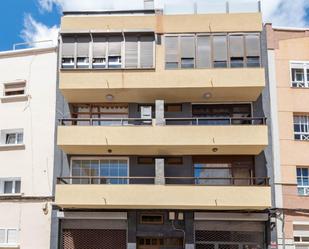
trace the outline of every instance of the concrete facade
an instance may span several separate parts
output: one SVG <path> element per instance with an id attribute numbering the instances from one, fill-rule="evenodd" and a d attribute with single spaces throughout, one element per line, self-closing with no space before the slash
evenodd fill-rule
<path id="1" fill-rule="evenodd" d="M 42 49 L 32 49 L 4 52 L 0 52 L 0 130 L 1 134 L 0 157 L 0 181 L 20 180 L 20 191 L 15 188 L 15 192 L 11 193 L 10 189 L 1 191 L 0 198 L 0 229 L 11 229 L 17 232 L 5 243 L 0 245 L 1 248 L 20 248 L 24 249 L 43 248 L 49 248 L 51 229 L 51 218 L 53 195 L 54 144 L 55 134 L 56 69 L 57 54 L 56 47 Z M 24 94 L 5 96 L 5 84 L 13 84 L 18 82 L 25 82 Z M 7 144 L 6 132 L 16 132 L 23 132 L 23 139 L 16 144 Z"/>
<path id="2" fill-rule="evenodd" d="M 274 164 L 275 204 L 278 214 L 277 226 L 278 244 L 279 248 L 305 248 L 309 243 L 298 241 L 299 234 L 302 233 L 305 237 L 309 235 L 308 216 L 308 211 L 309 201 L 307 196 L 299 194 L 297 188 L 299 184 L 297 182 L 297 168 L 308 168 L 309 162 L 306 152 L 309 148 L 308 141 L 299 141 L 294 138 L 294 124 L 293 117 L 296 115 L 308 115 L 309 111 L 308 105 L 309 93 L 307 87 L 299 87 L 293 86 L 292 79 L 292 64 L 296 62 L 305 63 L 309 61 L 309 31 L 305 29 L 281 28 L 276 28 L 268 24 L 265 26 L 267 33 L 269 72 L 269 79 L 271 90 L 272 117 L 273 119 L 272 126 L 274 149 L 273 153 L 274 157 Z"/>

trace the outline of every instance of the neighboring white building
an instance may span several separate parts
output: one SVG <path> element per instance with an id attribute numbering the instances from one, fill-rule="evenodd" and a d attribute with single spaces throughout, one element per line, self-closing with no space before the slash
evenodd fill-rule
<path id="1" fill-rule="evenodd" d="M 0 52 L 0 248 L 42 249 L 49 248 L 51 232 L 51 206 L 53 190 L 54 146 L 57 67 L 57 49 L 53 47 L 41 49 L 29 49 L 4 52 Z"/>

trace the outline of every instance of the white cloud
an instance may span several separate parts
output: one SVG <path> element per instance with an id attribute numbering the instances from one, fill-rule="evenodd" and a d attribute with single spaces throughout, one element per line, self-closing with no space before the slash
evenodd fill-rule
<path id="1" fill-rule="evenodd" d="M 309 21 L 306 18 L 306 9 L 308 12 L 309 4 L 309 0 L 262 0 L 262 9 L 265 22 L 272 22 L 273 25 L 280 26 L 303 27 L 309 25 Z"/>
<path id="2" fill-rule="evenodd" d="M 37 21 L 29 14 L 27 14 L 24 19 L 24 28 L 21 33 L 21 36 L 24 41 L 28 43 L 33 43 L 34 48 L 35 47 L 44 47 L 57 44 L 57 40 L 59 28 L 56 26 L 49 27 Z M 44 41 L 46 40 L 51 40 L 51 42 L 36 43 L 34 42 Z"/>
<path id="3" fill-rule="evenodd" d="M 53 7 L 55 6 L 60 8 L 61 10 L 65 11 L 96 10 L 105 10 L 120 9 L 118 10 L 127 9 L 141 9 L 143 6 L 143 0 L 38 0 L 39 3 L 42 9 L 48 11 L 52 11 Z"/>

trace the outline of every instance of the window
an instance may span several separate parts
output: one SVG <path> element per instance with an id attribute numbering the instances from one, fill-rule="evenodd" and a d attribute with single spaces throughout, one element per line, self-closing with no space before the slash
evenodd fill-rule
<path id="1" fill-rule="evenodd" d="M 16 229 L 6 229 L 0 228 L 0 246 L 11 245 L 16 245 L 18 242 L 18 230 Z"/>
<path id="2" fill-rule="evenodd" d="M 4 84 L 4 96 L 15 96 L 24 95 L 26 91 L 26 82 L 16 82 L 12 83 L 8 83 Z"/>
<path id="3" fill-rule="evenodd" d="M 229 37 L 230 49 L 230 59 L 231 67 L 233 68 L 244 67 L 244 39 L 242 35 L 232 35 Z"/>
<path id="4" fill-rule="evenodd" d="M 197 59 L 196 64 L 197 68 L 210 68 L 212 64 L 211 61 L 211 37 L 209 36 L 197 36 Z"/>
<path id="5" fill-rule="evenodd" d="M 166 69 L 174 69 L 179 67 L 179 55 L 178 57 L 179 51 L 179 40 L 177 36 L 169 36 L 165 37 L 165 55 L 166 65 Z"/>
<path id="6" fill-rule="evenodd" d="M 93 68 L 97 69 L 101 69 L 106 68 L 106 61 L 107 43 L 107 37 L 103 36 L 94 36 L 93 39 L 93 62 L 92 64 Z"/>
<path id="7" fill-rule="evenodd" d="M 72 159 L 71 166 L 71 173 L 72 177 L 87 177 L 84 179 L 79 179 L 77 178 L 72 180 L 72 184 L 128 184 L 128 180 L 122 178 L 128 177 L 128 173 L 129 165 L 128 159 L 124 158 L 116 158 L 88 159 Z M 108 177 L 103 179 L 96 179 L 92 177 Z"/>
<path id="8" fill-rule="evenodd" d="M 23 144 L 23 134 L 22 132 L 18 132 L 16 133 L 6 133 L 5 136 L 5 144 L 10 145 L 14 145 Z"/>
<path id="9" fill-rule="evenodd" d="M 70 69 L 74 68 L 75 49 L 75 37 L 71 36 L 63 36 L 62 39 L 62 68 L 66 69 Z"/>
<path id="10" fill-rule="evenodd" d="M 21 180 L 19 179 L 0 179 L 0 194 L 8 195 L 13 194 L 20 194 L 21 192 Z"/>
<path id="11" fill-rule="evenodd" d="M 163 224 L 164 222 L 164 215 L 162 214 L 141 214 L 140 219 L 140 224 Z"/>
<path id="12" fill-rule="evenodd" d="M 308 249 L 309 247 L 309 226 L 306 224 L 302 224 L 300 221 L 299 224 L 293 224 L 293 230 L 295 246 L 296 249 Z"/>
<path id="13" fill-rule="evenodd" d="M 299 115 L 295 115 L 294 118 L 294 136 L 295 140 L 309 140 L 309 116 L 305 115 L 307 116 Z"/>
<path id="14" fill-rule="evenodd" d="M 292 87 L 301 88 L 308 88 L 309 86 L 309 62 L 301 62 L 297 63 L 291 63 L 291 73 Z"/>
<path id="15" fill-rule="evenodd" d="M 233 68 L 246 67 L 261 67 L 260 56 L 260 34 L 249 33 L 241 34 L 232 34 L 214 34 L 178 35 L 169 35 L 165 36 L 165 65 L 166 69 L 189 68 L 208 68 L 212 67 L 217 68 L 225 68 L 229 67 Z"/>
<path id="16" fill-rule="evenodd" d="M 297 168 L 297 182 L 298 194 L 301 195 L 309 195 L 309 168 Z"/>
<path id="17" fill-rule="evenodd" d="M 181 36 L 180 38 L 181 56 L 181 68 L 194 68 L 195 66 L 195 37 L 193 36 Z"/>
<path id="18" fill-rule="evenodd" d="M 165 105 L 165 112 L 182 112 L 182 105 L 180 104 L 169 104 Z"/>
<path id="19" fill-rule="evenodd" d="M 73 68 L 84 69 L 90 68 L 99 69 L 143 68 L 154 68 L 154 52 L 155 40 L 153 34 L 125 34 L 125 38 L 122 34 L 109 35 L 99 34 L 92 34 L 92 42 L 89 35 L 78 35 L 74 36 L 66 35 L 62 36 L 62 68 L 65 69 L 75 69 Z"/>
<path id="20" fill-rule="evenodd" d="M 260 62 L 260 36 L 257 34 L 246 34 L 245 37 L 246 53 L 247 67 L 260 67 L 261 63 Z"/>
<path id="21" fill-rule="evenodd" d="M 166 158 L 166 163 L 170 165 L 182 165 L 183 163 L 183 158 L 181 157 L 170 157 Z"/>
<path id="22" fill-rule="evenodd" d="M 152 157 L 138 157 L 138 164 L 143 164 L 150 165 L 154 164 L 155 159 Z"/>
<path id="23" fill-rule="evenodd" d="M 214 36 L 213 39 L 213 54 L 214 52 L 213 64 L 214 68 L 226 68 L 227 66 L 227 37 L 225 36 Z"/>
<path id="24" fill-rule="evenodd" d="M 128 119 L 128 106 L 124 104 L 125 105 L 119 104 L 76 104 L 72 106 L 72 117 L 79 119 L 87 119 L 82 121 L 76 121 L 73 125 L 85 126 L 90 125 L 90 119 L 102 119 L 100 120 L 93 120 L 93 125 L 99 126 L 103 126 L 122 125 L 121 119 Z M 126 124 L 125 122 L 122 124 Z"/>
<path id="25" fill-rule="evenodd" d="M 90 37 L 88 36 L 81 36 L 77 38 L 77 68 L 89 68 L 89 51 Z"/>

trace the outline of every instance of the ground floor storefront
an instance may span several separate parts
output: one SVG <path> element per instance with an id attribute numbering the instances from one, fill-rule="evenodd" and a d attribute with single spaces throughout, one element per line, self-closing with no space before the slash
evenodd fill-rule
<path id="1" fill-rule="evenodd" d="M 58 211 L 59 225 L 59 239 L 58 248 L 61 249 L 195 249 L 260 249 L 268 247 L 268 212 L 254 213 L 209 212 L 189 211 L 159 210 L 133 210 L 121 212 L 109 211 L 100 212 L 78 211 L 64 210 L 66 211 Z"/>

